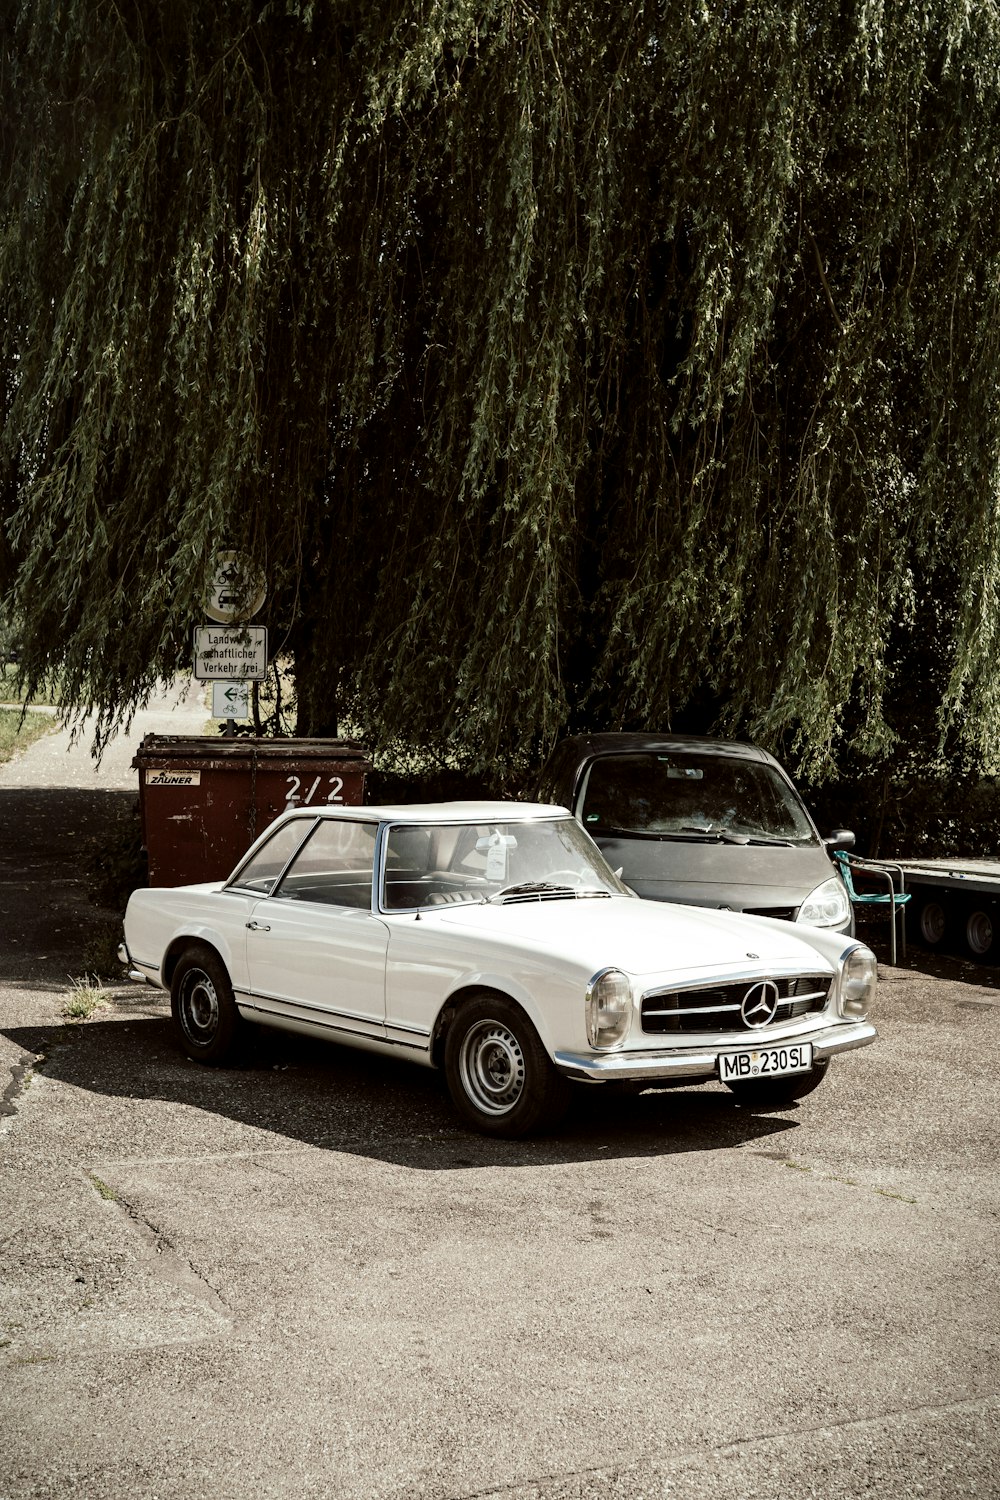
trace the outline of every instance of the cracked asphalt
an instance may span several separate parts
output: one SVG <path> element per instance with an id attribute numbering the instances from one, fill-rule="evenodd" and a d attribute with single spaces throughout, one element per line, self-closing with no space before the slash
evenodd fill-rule
<path id="1" fill-rule="evenodd" d="M 96 914 L 81 883 L 80 850 L 131 799 L 128 743 L 98 773 L 53 736 L 0 779 L 0 1500 L 49 1497 L 223 1500 L 294 1496 L 314 1500 L 770 1500 L 998 1496 L 998 971 L 952 961 L 882 970 L 877 1045 L 835 1062 L 827 1082 L 798 1106 L 774 1115 L 738 1109 L 723 1090 L 706 1087 L 611 1101 L 586 1094 L 558 1134 L 530 1143 L 487 1142 L 458 1126 L 435 1076 L 406 1065 L 264 1032 L 241 1068 L 216 1072 L 186 1061 L 171 1040 L 165 996 L 131 986 L 111 988 L 108 1007 L 73 1025 L 61 1013 Z M 153 706 L 181 734 L 196 706 Z"/>

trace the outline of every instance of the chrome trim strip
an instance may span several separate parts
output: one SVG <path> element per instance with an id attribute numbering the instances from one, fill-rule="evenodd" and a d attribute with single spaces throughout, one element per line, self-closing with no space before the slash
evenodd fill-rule
<path id="1" fill-rule="evenodd" d="M 239 992 L 238 1007 L 241 1013 L 248 1012 L 271 1021 L 278 1025 L 290 1023 L 325 1031 L 349 1038 L 356 1042 L 376 1042 L 385 1046 L 403 1048 L 426 1054 L 429 1050 L 427 1045 L 416 1042 L 409 1042 L 389 1035 L 338 1025 L 330 1021 L 301 1017 L 261 1005 Z"/>
<path id="2" fill-rule="evenodd" d="M 751 984 L 761 979 L 811 978 L 815 979 L 822 976 L 822 964 L 815 970 L 803 972 L 802 962 L 792 963 L 786 961 L 775 965 L 761 964 L 748 965 L 737 972 L 719 973 L 708 976 L 701 976 L 676 984 L 662 982 L 642 992 L 639 997 L 640 1001 L 652 1000 L 668 994 L 680 994 L 695 990 L 705 990 L 728 985 Z M 834 970 L 828 977 L 831 988 L 839 976 Z M 805 997 L 783 997 L 782 1002 Z M 859 943 L 854 947 L 866 946 Z"/>
<path id="3" fill-rule="evenodd" d="M 277 1020 L 300 1020 L 307 1024 L 320 1026 L 350 1035 L 370 1036 L 374 1034 L 364 1030 L 360 1025 L 356 1028 L 345 1025 L 338 1025 L 334 1022 L 324 1019 L 315 1021 L 310 1017 L 297 1016 L 290 1010 L 283 1010 L 260 1003 L 260 997 L 242 998 L 238 1001 L 238 1008 L 242 1010 L 253 1010 L 264 1016 L 273 1017 Z M 377 1026 L 381 1037 L 382 1023 L 362 1022 L 362 1025 Z M 316 1013 L 319 1008 L 303 1006 Z M 319 1012 L 320 1016 L 332 1014 L 327 1012 Z M 353 1017 L 345 1016 L 344 1020 L 353 1020 Z"/>
<path id="4" fill-rule="evenodd" d="M 388 1043 L 411 1050 L 420 1052 L 426 1054 L 429 1052 L 429 1038 L 422 1044 L 417 1042 L 409 1041 L 393 1036 L 387 1034 L 384 1040 Z M 391 1031 L 395 1028 L 389 1027 L 388 1030 Z"/>
<path id="5" fill-rule="evenodd" d="M 642 1018 L 653 1016 L 678 1016 L 714 1014 L 727 1011 L 740 1013 L 742 1006 L 737 1004 L 727 1005 L 720 1004 L 701 1007 L 654 1009 L 643 1009 Z"/>
<path id="6" fill-rule="evenodd" d="M 740 1012 L 741 1005 L 718 1004 L 700 1007 L 655 1009 L 642 1009 L 642 1017 L 698 1015 L 718 1013 L 728 1011 Z M 829 993 L 818 990 L 805 994 L 780 997 L 777 1006 L 794 1005 L 822 998 L 829 999 Z M 681 994 L 686 992 L 679 990 L 675 993 Z"/>
<path id="7" fill-rule="evenodd" d="M 555 1051 L 554 1064 L 565 1076 L 596 1081 L 617 1079 L 646 1080 L 684 1078 L 710 1078 L 718 1076 L 718 1056 L 720 1052 L 730 1052 L 781 1044 L 778 1040 L 764 1039 L 760 1034 L 748 1039 L 745 1035 L 714 1045 L 711 1051 L 686 1052 L 680 1049 L 604 1053 L 576 1053 Z M 793 1041 L 812 1043 L 815 1060 L 824 1060 L 836 1053 L 871 1044 L 878 1036 L 875 1027 L 868 1021 L 848 1025 L 841 1023 L 814 1031 L 797 1033 Z"/>
<path id="8" fill-rule="evenodd" d="M 266 1008 L 260 1002 L 268 1002 L 272 1005 L 316 1012 L 325 1017 L 330 1016 L 367 1025 L 384 1026 L 384 1018 L 367 1016 L 359 1013 L 341 1012 L 331 1007 L 322 1006 L 296 999 L 275 996 L 261 992 L 238 991 L 234 990 L 234 995 L 245 997 L 245 1003 L 257 1009 Z M 278 1014 L 285 1013 L 278 1010 Z"/>

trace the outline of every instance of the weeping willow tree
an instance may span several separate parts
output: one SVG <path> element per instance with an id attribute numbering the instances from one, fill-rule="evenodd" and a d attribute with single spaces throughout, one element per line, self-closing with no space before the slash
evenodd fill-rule
<path id="1" fill-rule="evenodd" d="M 3 60 L 1 551 L 6 606 L 23 620 L 22 667 L 28 681 L 58 669 L 71 705 L 99 710 L 99 740 L 185 658 L 219 551 L 236 547 L 266 573 L 272 645 L 295 659 L 302 730 L 326 732 L 345 717 L 375 744 L 433 748 L 474 766 L 515 763 L 567 727 L 701 726 L 750 734 L 813 771 L 844 750 L 885 755 L 911 647 L 932 645 L 938 668 L 920 709 L 973 754 L 986 755 L 1000 730 L 1000 199 L 1000 18 L 994 4 L 703 0 L 281 0 L 229 3 L 9 0 Z"/>

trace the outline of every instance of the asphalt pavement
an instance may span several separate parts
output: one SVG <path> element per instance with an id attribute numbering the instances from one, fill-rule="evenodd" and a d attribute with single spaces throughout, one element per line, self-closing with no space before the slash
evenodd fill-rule
<path id="1" fill-rule="evenodd" d="M 185 1060 L 172 1042 L 165 996 L 137 986 L 112 986 L 106 1007 L 78 1024 L 62 1016 L 94 914 L 81 873 L 81 850 L 136 793 L 130 760 L 144 721 L 96 773 L 53 737 L 0 774 L 0 1371 L 0 1500 L 69 1496 L 145 1500 L 410 1500 L 778 1500 L 998 1496 L 998 1210 L 997 971 L 938 959 L 936 969 L 882 968 L 875 1046 L 836 1060 L 823 1087 L 791 1109 L 771 1114 L 737 1108 L 726 1091 L 709 1086 L 614 1100 L 586 1093 L 556 1135 L 526 1143 L 489 1142 L 459 1126 L 433 1073 L 294 1037 L 261 1033 L 241 1067 L 214 1071 Z M 164 699 L 156 732 L 192 733 L 199 708 Z"/>

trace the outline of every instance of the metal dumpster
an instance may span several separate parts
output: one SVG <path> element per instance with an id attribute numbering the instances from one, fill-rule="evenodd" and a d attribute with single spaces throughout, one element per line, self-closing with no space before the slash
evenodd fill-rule
<path id="1" fill-rule="evenodd" d="M 143 842 L 148 855 L 150 886 L 168 886 L 226 878 L 247 848 L 278 814 L 295 805 L 357 805 L 363 802 L 365 777 L 371 768 L 360 745 L 350 740 L 237 738 L 233 740 L 148 735 L 144 738 L 132 764 L 138 771 Z"/>

